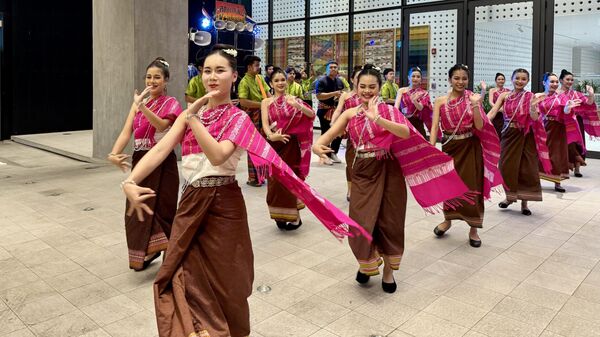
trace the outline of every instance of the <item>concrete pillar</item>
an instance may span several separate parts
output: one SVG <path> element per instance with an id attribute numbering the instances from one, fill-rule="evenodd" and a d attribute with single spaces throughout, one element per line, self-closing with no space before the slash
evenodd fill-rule
<path id="1" fill-rule="evenodd" d="M 171 78 L 168 87 L 168 94 L 176 97 L 184 107 L 184 94 L 187 83 L 187 64 L 188 46 L 187 37 L 188 7 L 187 0 L 93 0 L 93 153 L 94 157 L 103 159 L 110 151 L 115 140 L 122 128 L 131 104 L 133 92 L 136 88 L 141 91 L 144 87 L 144 78 L 146 66 L 158 56 L 164 57 L 170 65 Z"/>

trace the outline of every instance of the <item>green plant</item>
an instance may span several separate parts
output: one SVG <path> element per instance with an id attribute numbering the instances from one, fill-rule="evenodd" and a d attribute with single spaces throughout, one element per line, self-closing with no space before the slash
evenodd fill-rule
<path id="1" fill-rule="evenodd" d="M 482 102 L 484 109 L 486 113 L 490 111 L 492 107 L 489 102 L 488 98 L 490 90 L 496 86 L 492 85 L 487 85 L 486 92 Z M 478 93 L 481 92 L 481 84 L 479 84 L 474 88 L 474 92 Z"/>
<path id="2" fill-rule="evenodd" d="M 588 85 L 592 87 L 596 93 L 597 93 L 600 87 L 600 83 L 595 82 L 591 80 L 585 80 L 585 79 L 579 81 L 573 85 L 573 89 L 584 93 L 586 92 L 586 86 Z"/>

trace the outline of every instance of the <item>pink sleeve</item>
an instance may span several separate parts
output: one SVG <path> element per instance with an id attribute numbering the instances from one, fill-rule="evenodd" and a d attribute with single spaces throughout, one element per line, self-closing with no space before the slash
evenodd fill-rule
<path id="1" fill-rule="evenodd" d="M 170 97 L 163 108 L 159 113 L 159 117 L 170 120 L 172 122 L 174 122 L 181 113 L 183 111 L 179 103 L 174 97 Z"/>

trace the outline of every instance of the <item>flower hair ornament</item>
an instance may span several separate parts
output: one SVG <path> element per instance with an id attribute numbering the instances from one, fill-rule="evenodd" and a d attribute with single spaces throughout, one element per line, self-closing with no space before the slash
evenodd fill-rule
<path id="1" fill-rule="evenodd" d="M 377 66 L 374 66 L 371 68 L 381 73 L 382 72 L 381 68 Z"/>
<path id="2" fill-rule="evenodd" d="M 165 62 L 167 61 L 161 60 L 156 60 L 161 63 L 166 67 L 169 68 L 169 63 Z"/>
<path id="3" fill-rule="evenodd" d="M 237 58 L 237 50 L 233 49 L 223 49 L 222 51 L 227 54 L 235 58 L 236 56 Z"/>

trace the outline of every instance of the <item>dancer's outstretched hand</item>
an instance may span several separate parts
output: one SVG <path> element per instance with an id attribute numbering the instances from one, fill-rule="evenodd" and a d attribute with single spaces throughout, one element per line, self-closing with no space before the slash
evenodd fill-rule
<path id="1" fill-rule="evenodd" d="M 141 187 L 131 183 L 125 183 L 123 186 L 123 190 L 127 198 L 130 202 L 130 207 L 127 211 L 127 215 L 131 216 L 135 210 L 139 222 L 144 220 L 144 212 L 150 215 L 154 215 L 152 209 L 147 205 L 143 202 L 156 196 L 156 193 L 151 188 Z"/>
<path id="2" fill-rule="evenodd" d="M 334 152 L 331 148 L 324 145 L 316 144 L 315 143 L 312 147 L 312 151 L 321 158 L 324 159 L 328 158 L 326 153 L 330 153 Z"/>
<path id="3" fill-rule="evenodd" d="M 126 172 L 131 168 L 131 164 L 130 163 L 126 161 L 130 156 L 126 154 L 109 154 L 108 156 L 108 160 L 113 164 L 119 168 L 124 172 Z"/>

